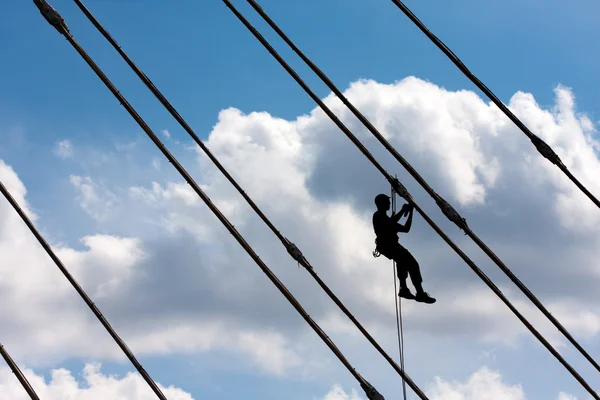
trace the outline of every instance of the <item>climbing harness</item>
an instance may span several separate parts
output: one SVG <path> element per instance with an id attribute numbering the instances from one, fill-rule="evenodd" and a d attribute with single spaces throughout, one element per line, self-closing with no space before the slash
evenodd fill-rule
<path id="1" fill-rule="evenodd" d="M 375 239 L 375 249 L 372 253 L 373 257 L 376 258 L 380 257 L 381 255 L 381 254 L 378 247 L 377 239 Z"/>

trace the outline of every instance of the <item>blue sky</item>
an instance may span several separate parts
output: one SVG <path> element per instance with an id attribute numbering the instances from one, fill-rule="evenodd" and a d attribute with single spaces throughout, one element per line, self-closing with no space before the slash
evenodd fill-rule
<path id="1" fill-rule="evenodd" d="M 314 103 L 221 2 L 182 1 L 176 7 L 166 1 L 149 6 L 138 1 L 87 1 L 86 5 L 131 57 L 165 94 L 201 137 L 205 137 L 215 123 L 218 110 L 232 106 L 246 112 L 267 110 L 276 117 L 289 118 L 312 110 Z M 600 88 L 594 72 L 600 69 L 600 44 L 593 39 L 599 31 L 593 17 L 600 6 L 591 0 L 581 1 L 575 6 L 559 1 L 508 1 L 499 6 L 468 0 L 442 4 L 411 2 L 406 3 L 470 68 L 504 103 L 518 90 L 534 93 L 541 106 L 551 105 L 554 86 L 560 83 L 572 88 L 577 97 L 578 106 L 594 119 L 600 105 L 596 95 Z M 37 168 L 27 158 L 52 157 L 45 149 L 62 137 L 73 137 L 81 144 L 106 146 L 105 135 L 127 143 L 141 130 L 75 51 L 42 20 L 32 2 L 8 2 L 7 15 L 12 15 L 0 29 L 0 44 L 5 56 L 0 68 L 3 78 L 0 89 L 0 118 L 9 133 L 0 153 L 28 181 L 36 181 Z M 290 37 L 342 88 L 355 79 L 367 78 L 382 82 L 391 82 L 410 75 L 431 81 L 450 90 L 477 90 L 432 43 L 389 1 L 308 1 L 300 3 L 268 1 L 260 3 Z M 188 137 L 72 2 L 63 0 L 51 3 L 64 17 L 74 36 L 154 129 L 168 129 L 179 139 L 189 143 Z M 244 1 L 235 3 L 288 60 L 320 96 L 327 94 L 327 89 L 287 48 Z M 34 197 L 37 189 L 46 190 L 42 180 L 29 188 Z"/>
<path id="2" fill-rule="evenodd" d="M 126 227 L 106 228 L 89 219 L 77 207 L 69 176 L 97 171 L 92 159 L 61 162 L 51 153 L 57 141 L 67 139 L 89 155 L 136 141 L 138 150 L 128 162 L 102 166 L 107 185 L 127 165 L 128 182 L 138 184 L 150 180 L 143 164 L 160 155 L 132 119 L 70 45 L 45 22 L 31 1 L 9 1 L 5 6 L 5 20 L 0 26 L 0 46 L 3 56 L 0 68 L 0 158 L 13 167 L 28 189 L 28 201 L 41 217 L 40 226 L 55 239 L 80 249 L 79 238 L 94 231 L 125 235 Z M 233 106 L 243 112 L 266 111 L 273 116 L 291 120 L 314 109 L 315 104 L 220 1 L 194 1 L 162 2 L 87 0 L 86 5 L 136 63 L 162 91 L 202 139 L 207 137 L 216 122 L 220 110 Z M 600 12 L 598 1 L 582 0 L 574 4 L 553 0 L 509 0 L 493 4 L 474 0 L 431 2 L 405 2 L 505 104 L 518 90 L 533 94 L 542 108 L 554 105 L 554 88 L 560 83 L 572 89 L 579 109 L 585 111 L 595 123 L 600 117 L 600 83 L 595 72 L 600 70 L 600 29 L 595 18 Z M 342 89 L 361 77 L 388 84 L 412 75 L 450 90 L 476 89 L 432 43 L 388 0 L 305 0 L 301 2 L 264 0 L 259 3 L 308 56 Z M 329 383 L 271 378 L 242 369 L 234 372 L 216 367 L 228 356 L 212 353 L 206 356 L 141 357 L 144 365 L 156 379 L 184 388 L 198 398 L 281 398 L 281 393 L 290 392 L 289 399 L 311 398 L 316 393 L 326 393 Z M 71 0 L 54 0 L 49 3 L 61 13 L 74 36 L 155 131 L 170 130 L 174 153 L 189 163 L 196 156 L 184 147 L 192 142 L 99 33 L 94 28 Z M 240 0 L 233 2 L 250 19 L 322 98 L 329 92 L 287 48 L 245 2 Z M 76 359 L 59 365 L 79 371 L 82 360 Z M 131 367 L 108 362 L 108 371 L 121 372 Z M 540 393 L 555 396 L 554 392 L 545 393 L 541 381 L 528 384 Z M 497 354 L 499 365 L 510 365 L 510 355 Z M 161 179 L 178 179 L 174 171 L 161 172 Z M 516 368 L 506 374 L 517 382 L 521 372 Z M 351 384 L 351 379 L 341 374 L 338 381 Z M 553 364 L 547 368 L 556 374 L 559 368 Z M 521 146 L 530 145 L 523 137 Z"/>

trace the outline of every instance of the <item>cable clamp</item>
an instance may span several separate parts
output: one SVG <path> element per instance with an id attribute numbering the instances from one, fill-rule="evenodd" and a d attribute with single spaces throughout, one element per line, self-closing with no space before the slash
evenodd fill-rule
<path id="1" fill-rule="evenodd" d="M 60 33 L 63 34 L 66 32 L 70 32 L 64 20 L 57 11 L 44 0 L 33 0 L 34 3 L 40 11 L 42 15 L 47 21 L 51 25 Z"/>
<path id="2" fill-rule="evenodd" d="M 364 382 L 361 382 L 361 387 L 365 392 L 366 395 L 369 400 L 385 400 L 382 394 L 379 393 L 370 383 L 365 380 Z"/>
<path id="3" fill-rule="evenodd" d="M 403 184 L 396 178 L 391 178 L 390 181 L 392 188 L 396 193 L 407 201 L 407 202 L 412 203 L 414 202 L 412 197 L 411 195 Z"/>
<path id="4" fill-rule="evenodd" d="M 563 164 L 560 158 L 548 144 L 543 140 L 537 136 L 533 134 L 532 142 L 535 146 L 539 153 L 555 165 L 559 166 Z"/>
<path id="5" fill-rule="evenodd" d="M 470 229 L 467 224 L 466 219 L 461 217 L 454 207 L 451 205 L 444 199 L 436 193 L 434 191 L 435 195 L 434 197 L 437 204 L 440 208 L 446 217 L 455 224 L 462 230 L 466 233 Z"/>
<path id="6" fill-rule="evenodd" d="M 298 262 L 299 266 L 301 265 L 305 267 L 305 268 L 309 268 L 303 255 L 302 251 L 292 242 L 289 239 L 285 238 L 284 246 L 285 245 L 288 252 L 292 258 Z"/>

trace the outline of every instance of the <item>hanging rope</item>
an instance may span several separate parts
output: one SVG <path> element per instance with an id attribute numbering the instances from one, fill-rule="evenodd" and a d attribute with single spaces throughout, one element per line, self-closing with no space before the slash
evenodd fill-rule
<path id="1" fill-rule="evenodd" d="M 403 333 L 403 328 L 402 305 L 402 299 L 397 296 L 395 297 L 400 300 L 398 300 L 398 308 L 399 312 L 398 314 L 400 337 L 400 344 L 401 352 L 400 356 L 401 366 L 404 370 L 405 366 L 404 340 Z M 404 400 L 406 400 L 407 395 L 406 392 L 406 385 L 403 379 L 403 392 Z"/>
<path id="2" fill-rule="evenodd" d="M 303 266 L 329 296 L 347 316 L 396 371 L 423 400 L 427 399 L 424 393 L 400 367 L 393 360 L 358 321 L 346 307 L 320 278 L 298 247 L 284 236 L 274 225 L 235 180 L 196 134 L 193 130 L 149 78 L 129 57 L 116 41 L 80 0 L 74 0 L 76 4 L 90 21 L 115 49 L 155 96 L 178 122 L 242 196 L 250 206 L 279 239 L 293 259 Z"/>
<path id="3" fill-rule="evenodd" d="M 431 188 L 427 182 L 418 173 L 398 152 L 360 111 L 347 99 L 326 74 L 321 71 L 293 42 L 266 13 L 255 0 L 246 0 L 267 23 L 286 43 L 319 77 L 352 112 L 360 121 L 433 198 L 445 216 L 467 234 L 524 294 L 584 357 L 600 372 L 600 366 L 572 335 L 546 308 L 541 302 L 514 274 L 492 250 L 475 234 L 456 210 L 450 204 Z M 416 23 L 421 25 L 428 36 L 432 35 L 412 13 L 398 0 L 391 0 L 399 6 Z M 498 100 L 497 105 L 510 113 Z M 536 137 L 532 141 L 537 142 L 542 140 Z M 544 142 L 545 148 L 549 149 Z M 522 123 L 523 128 L 527 129 Z"/>
<path id="4" fill-rule="evenodd" d="M 23 373 L 18 366 L 10 356 L 3 346 L 4 345 L 0 344 L 0 353 L 25 390 L 28 394 L 31 400 L 40 400 L 33 388 Z"/>
<path id="5" fill-rule="evenodd" d="M 404 347 L 403 334 L 402 311 L 402 300 L 398 294 L 397 281 L 398 277 L 397 272 L 397 263 L 393 258 L 392 262 L 393 272 L 395 308 L 396 314 L 396 320 L 398 340 L 399 356 L 400 358 L 401 368 L 404 369 Z M 396 214 L 396 194 L 392 186 L 391 190 L 392 208 L 392 215 Z M 406 384 L 404 378 L 402 381 L 403 394 L 404 400 L 406 400 Z"/>
<path id="6" fill-rule="evenodd" d="M 530 131 L 528 127 L 515 116 L 498 98 L 493 92 L 476 77 L 446 44 L 445 44 L 426 27 L 402 1 L 398 0 L 391 0 L 440 50 L 459 68 L 459 70 L 487 96 L 531 141 L 541 155 L 555 165 L 586 195 L 596 206 L 600 208 L 600 202 L 568 169 L 562 162 L 558 156 L 547 143 Z"/>
<path id="7" fill-rule="evenodd" d="M 318 105 L 367 158 L 395 189 L 398 194 L 406 200 L 413 203 L 416 210 L 436 232 L 467 264 L 503 302 L 544 346 L 596 400 L 600 400 L 600 398 L 591 387 L 581 376 L 511 303 L 494 283 L 481 270 L 435 223 L 414 201 L 408 191 L 398 180 L 393 178 L 376 160 L 373 156 L 357 138 L 309 87 L 259 32 L 228 0 L 222 0 L 226 5 L 253 35 L 280 64 L 301 87 Z M 445 214 L 454 216 L 458 215 L 453 209 L 438 196 L 438 204 L 445 204 L 442 208 Z M 456 223 L 460 223 L 460 218 L 455 218 Z"/>
<path id="8" fill-rule="evenodd" d="M 44 0 L 33 0 L 43 5 L 39 8 L 48 22 L 58 30 L 76 50 L 128 112 L 197 194 L 205 203 L 242 247 L 271 281 L 337 357 L 340 361 L 355 378 L 370 400 L 383 400 L 383 396 L 363 377 L 359 374 L 333 342 L 313 319 L 309 315 L 286 287 L 260 258 L 230 222 L 221 212 L 171 153 L 166 148 L 155 133 L 151 129 L 87 53 L 77 42 L 70 33 L 62 17 Z"/>

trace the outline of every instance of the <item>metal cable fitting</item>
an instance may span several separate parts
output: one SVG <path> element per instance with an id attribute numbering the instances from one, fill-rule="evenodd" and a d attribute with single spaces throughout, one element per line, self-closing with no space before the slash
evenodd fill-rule
<path id="1" fill-rule="evenodd" d="M 70 32 L 64 20 L 57 11 L 44 0 L 33 0 L 34 3 L 40 11 L 42 15 L 47 21 L 51 25 L 60 33 L 63 34 L 66 32 Z"/>
<path id="2" fill-rule="evenodd" d="M 395 192 L 400 196 L 410 203 L 413 203 L 413 199 L 411 195 L 403 184 L 396 178 L 391 178 L 390 182 L 394 191 Z"/>
<path id="3" fill-rule="evenodd" d="M 466 233 L 470 229 L 467 224 L 466 219 L 462 218 L 455 208 L 451 205 L 444 199 L 436 193 L 435 196 L 435 200 L 438 205 L 446 217 L 455 224 L 462 230 Z"/>
<path id="4" fill-rule="evenodd" d="M 543 140 L 537 136 L 534 135 L 531 140 L 534 145 L 539 153 L 555 165 L 559 166 L 563 164 L 560 158 L 548 144 Z"/>

